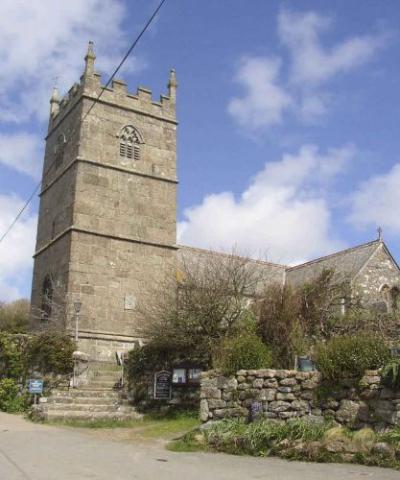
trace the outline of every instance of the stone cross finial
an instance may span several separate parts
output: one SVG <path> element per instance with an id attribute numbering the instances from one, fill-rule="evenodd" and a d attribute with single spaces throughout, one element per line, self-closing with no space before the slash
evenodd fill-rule
<path id="1" fill-rule="evenodd" d="M 85 68 L 84 75 L 87 76 L 92 75 L 94 72 L 94 65 L 96 57 L 95 53 L 94 52 L 94 45 L 92 41 L 89 41 L 88 46 L 87 52 L 85 58 Z"/>
<path id="2" fill-rule="evenodd" d="M 381 241 L 383 240 L 383 230 L 380 226 L 377 228 L 378 236 L 378 240 Z"/>

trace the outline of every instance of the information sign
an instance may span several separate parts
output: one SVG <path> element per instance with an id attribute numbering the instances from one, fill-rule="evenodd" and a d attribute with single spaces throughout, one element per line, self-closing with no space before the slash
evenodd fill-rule
<path id="1" fill-rule="evenodd" d="M 162 400 L 169 400 L 171 397 L 171 372 L 163 370 L 154 374 L 154 398 Z"/>
<path id="2" fill-rule="evenodd" d="M 41 379 L 30 379 L 29 382 L 29 393 L 34 394 L 42 394 L 43 390 L 43 380 Z"/>

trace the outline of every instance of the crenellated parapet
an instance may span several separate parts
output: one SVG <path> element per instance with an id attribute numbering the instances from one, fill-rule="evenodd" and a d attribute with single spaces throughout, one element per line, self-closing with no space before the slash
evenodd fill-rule
<path id="1" fill-rule="evenodd" d="M 105 88 L 102 82 L 102 75 L 94 71 L 94 66 L 96 57 L 94 53 L 93 43 L 89 41 L 88 51 L 85 57 L 85 67 L 84 72 L 80 79 L 80 83 L 75 83 L 70 89 L 66 95 L 60 99 L 57 91 L 53 92 L 50 102 L 51 106 L 50 111 L 50 117 L 49 130 L 51 130 L 76 104 L 82 97 L 95 100 L 102 94 L 98 101 L 104 104 L 110 104 L 125 109 L 135 111 L 176 123 L 176 108 L 175 110 L 177 84 L 175 70 L 171 69 L 167 86 L 168 90 L 168 94 L 161 94 L 158 101 L 153 99 L 151 90 L 140 85 L 134 93 L 129 91 L 127 83 L 119 79 L 115 79 L 111 82 L 111 86 Z"/>

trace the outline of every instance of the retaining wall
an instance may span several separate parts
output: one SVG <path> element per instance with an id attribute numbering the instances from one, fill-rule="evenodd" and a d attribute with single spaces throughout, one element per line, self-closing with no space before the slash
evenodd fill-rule
<path id="1" fill-rule="evenodd" d="M 200 399 L 200 417 L 203 422 L 231 417 L 249 417 L 251 412 L 257 410 L 258 414 L 266 418 L 284 420 L 297 417 L 312 417 L 316 419 L 330 418 L 341 424 L 358 428 L 365 426 L 382 427 L 400 424 L 400 391 L 393 391 L 384 387 L 381 383 L 381 378 L 378 371 L 366 371 L 364 377 L 354 387 L 350 381 L 348 385 L 332 387 L 322 384 L 320 372 L 300 372 L 292 370 L 239 370 L 235 376 L 225 377 L 215 371 L 202 372 Z"/>

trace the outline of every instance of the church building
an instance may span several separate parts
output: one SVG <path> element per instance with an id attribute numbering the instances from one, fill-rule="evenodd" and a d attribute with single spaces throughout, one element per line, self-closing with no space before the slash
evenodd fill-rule
<path id="1" fill-rule="evenodd" d="M 73 85 L 66 96 L 60 99 L 55 89 L 50 100 L 50 115 L 44 160 L 32 292 L 32 329 L 58 327 L 78 337 L 78 348 L 98 360 L 114 359 L 115 352 L 128 351 L 140 340 L 135 333 L 138 321 L 137 302 L 151 302 L 154 282 L 164 276 L 176 278 L 180 254 L 196 255 L 202 250 L 177 245 L 176 234 L 177 161 L 176 156 L 176 137 L 177 133 L 176 104 L 177 81 L 174 69 L 170 71 L 166 95 L 155 101 L 149 89 L 140 86 L 134 94 L 129 92 L 125 82 L 113 79 L 112 86 L 103 89 L 100 76 L 95 70 L 95 55 L 91 41 L 86 55 L 84 72 L 79 82 Z M 293 267 L 265 262 L 259 262 L 271 282 L 298 284 L 313 278 L 325 268 L 334 268 L 350 277 L 354 289 L 374 303 L 387 302 L 388 291 L 400 284 L 400 269 L 380 237 L 375 241 Z"/>

